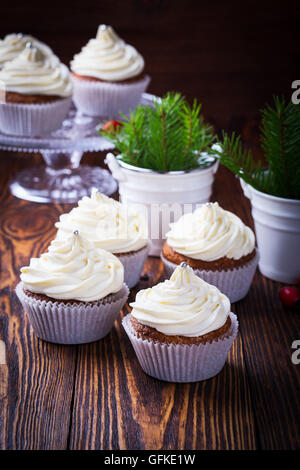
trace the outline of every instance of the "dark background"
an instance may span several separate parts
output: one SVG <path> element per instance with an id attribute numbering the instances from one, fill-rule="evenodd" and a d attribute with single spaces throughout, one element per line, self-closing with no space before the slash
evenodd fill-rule
<path id="1" fill-rule="evenodd" d="M 50 45 L 63 62 L 68 64 L 72 57 L 90 38 L 95 36 L 98 25 L 102 23 L 111 24 L 122 38 L 136 47 L 145 58 L 147 72 L 153 77 L 148 91 L 160 95 L 169 90 L 179 90 L 190 99 L 197 97 L 203 104 L 203 112 L 206 118 L 220 128 L 242 132 L 244 140 L 254 138 L 257 127 L 259 111 L 266 101 L 272 101 L 272 94 L 284 94 L 290 99 L 292 81 L 300 78 L 299 68 L 300 58 L 300 22 L 299 7 L 296 2 L 286 1 L 199 1 L 183 0 L 179 1 L 157 0 L 109 0 L 99 1 L 85 0 L 69 2 L 40 1 L 6 2 L 1 6 L 1 37 L 10 32 L 30 33 Z"/>

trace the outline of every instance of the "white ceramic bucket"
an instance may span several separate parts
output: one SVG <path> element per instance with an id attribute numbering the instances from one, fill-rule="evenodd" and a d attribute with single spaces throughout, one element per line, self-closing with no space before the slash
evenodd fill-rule
<path id="1" fill-rule="evenodd" d="M 169 223 L 177 221 L 183 213 L 192 212 L 198 205 L 209 201 L 212 191 L 212 186 L 214 179 L 214 175 L 218 167 L 218 160 L 207 168 L 188 171 L 180 171 L 163 173 L 136 167 L 126 164 L 118 159 L 113 154 L 109 153 L 105 160 L 113 176 L 119 183 L 119 191 L 121 202 L 140 207 L 148 218 L 149 227 L 150 251 L 150 256 L 159 256 L 165 238 L 165 234 L 169 229 Z"/>
<path id="2" fill-rule="evenodd" d="M 251 186 L 240 180 L 242 188 L 246 197 L 250 199 L 252 207 L 252 214 L 254 221 L 258 246 L 260 254 L 259 267 L 261 273 L 270 279 L 285 283 L 296 283 L 297 279 L 300 275 L 300 200 L 285 199 L 277 197 L 258 191 Z"/>

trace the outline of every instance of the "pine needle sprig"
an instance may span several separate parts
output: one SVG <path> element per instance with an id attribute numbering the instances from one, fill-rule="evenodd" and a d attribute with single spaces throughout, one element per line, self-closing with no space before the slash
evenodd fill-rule
<path id="1" fill-rule="evenodd" d="M 294 199 L 300 199 L 300 107 L 292 103 L 286 103 L 283 97 L 274 97 L 274 107 L 267 105 L 262 111 L 261 141 L 265 156 L 268 163 L 270 173 L 272 174 L 272 181 L 273 191 L 279 196 Z"/>
<path id="2" fill-rule="evenodd" d="M 181 93 L 168 93 L 160 100 L 154 101 L 153 106 L 139 106 L 127 117 L 122 115 L 122 125 L 113 133 L 105 131 L 100 132 L 107 137 L 115 146 L 117 153 L 121 155 L 121 160 L 132 165 L 163 172 L 168 171 L 188 170 L 211 165 L 214 160 L 207 154 L 199 158 L 201 153 L 207 151 L 216 139 L 211 127 L 205 123 L 201 113 L 201 106 L 195 99 L 191 107 Z"/>
<path id="3" fill-rule="evenodd" d="M 250 150 L 243 150 L 240 136 L 236 136 L 234 133 L 230 136 L 223 131 L 221 145 L 223 151 L 214 151 L 214 153 L 223 165 L 256 189 L 263 192 L 279 197 L 293 199 L 300 199 L 300 107 L 291 103 L 286 103 L 284 98 L 274 97 L 274 102 L 273 106 L 268 105 L 261 111 L 262 115 L 261 134 L 261 143 L 265 158 L 267 162 L 267 167 L 263 169 L 261 161 L 256 163 Z"/>
<path id="4" fill-rule="evenodd" d="M 246 182 L 261 191 L 263 191 L 266 177 L 264 172 L 261 166 L 261 162 L 259 162 L 255 165 L 251 150 L 244 151 L 242 145 L 241 138 L 233 132 L 230 137 L 227 133 L 223 132 L 222 135 L 222 144 L 221 142 L 222 151 L 215 150 L 213 151 L 218 157 L 221 163 Z"/>

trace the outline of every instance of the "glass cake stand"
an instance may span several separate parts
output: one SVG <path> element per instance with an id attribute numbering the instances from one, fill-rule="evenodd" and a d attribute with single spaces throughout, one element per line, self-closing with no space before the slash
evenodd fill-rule
<path id="1" fill-rule="evenodd" d="M 99 117 L 91 117 L 81 114 L 73 104 L 60 129 L 46 136 L 33 138 L 8 135 L 0 132 L 0 149 L 5 151 L 41 153 L 46 164 L 22 170 L 10 180 L 10 190 L 13 195 L 24 200 L 42 203 L 54 202 L 59 203 L 75 203 L 85 195 L 90 195 L 91 188 L 95 187 L 101 192 L 107 195 L 114 193 L 117 189 L 117 183 L 108 170 L 95 166 L 79 165 L 84 152 L 104 151 L 113 149 L 113 144 L 103 137 L 99 135 L 98 131 L 107 119 Z M 144 92 L 142 97 L 141 104 L 150 106 L 155 96 Z"/>

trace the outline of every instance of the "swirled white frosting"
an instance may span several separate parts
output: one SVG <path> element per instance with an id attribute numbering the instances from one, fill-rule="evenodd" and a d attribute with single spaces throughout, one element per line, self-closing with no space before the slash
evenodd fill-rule
<path id="1" fill-rule="evenodd" d="M 26 95 L 50 95 L 54 96 L 67 97 L 72 94 L 72 85 L 68 68 L 63 64 L 58 61 L 54 61 L 50 58 L 42 54 L 40 50 L 33 46 L 31 47 L 26 47 L 16 58 L 11 61 L 6 63 L 0 71 L 0 82 L 6 91 L 20 93 Z"/>
<path id="2" fill-rule="evenodd" d="M 175 270 L 170 279 L 158 284 L 153 287 L 139 291 L 136 296 L 135 302 L 130 304 L 133 308 L 131 313 L 140 323 L 154 328 L 158 331 L 166 335 L 176 335 L 192 337 L 200 336 L 222 327 L 225 323 L 230 312 L 230 300 L 224 295 L 214 286 L 210 285 L 194 274 L 193 268 L 187 266 L 183 267 L 180 265 Z"/>
<path id="3" fill-rule="evenodd" d="M 25 48 L 27 43 L 30 42 L 42 52 L 46 56 L 51 57 L 53 61 L 60 61 L 54 54 L 51 48 L 44 43 L 29 35 L 24 35 L 21 33 L 17 34 L 13 33 L 5 36 L 0 42 L 0 68 L 6 63 L 16 58 Z"/>
<path id="4" fill-rule="evenodd" d="M 78 233 L 74 233 L 64 240 L 53 240 L 48 249 L 47 253 L 42 254 L 40 258 L 31 258 L 29 266 L 21 268 L 21 279 L 25 288 L 33 293 L 43 294 L 51 298 L 63 300 L 68 300 L 72 299 L 86 302 L 99 300 L 111 293 L 115 293 L 122 288 L 124 277 L 124 269 L 119 259 L 112 254 L 104 250 L 92 246 L 82 237 Z"/>
<path id="5" fill-rule="evenodd" d="M 204 204 L 197 209 L 192 213 L 184 214 L 176 223 L 170 224 L 171 229 L 166 235 L 168 245 L 172 247 L 176 252 L 191 258 L 206 261 L 213 261 L 225 257 L 233 259 L 238 259 L 251 253 L 255 246 L 255 237 L 253 231 L 248 227 L 234 214 L 221 208 L 217 202 Z"/>
<path id="6" fill-rule="evenodd" d="M 80 53 L 75 55 L 70 65 L 73 72 L 80 75 L 94 77 L 106 81 L 112 82 L 125 80 L 139 75 L 144 70 L 144 59 L 133 46 L 127 44 L 121 39 L 120 39 L 111 26 L 100 25 L 97 34 L 96 38 L 90 40 L 85 47 L 83 47 Z"/>
<path id="7" fill-rule="evenodd" d="M 60 216 L 60 220 L 54 225 L 58 228 L 57 239 L 63 239 L 69 235 L 73 230 L 77 228 L 83 236 L 96 246 L 104 249 L 113 253 L 127 253 L 131 251 L 136 251 L 146 246 L 148 239 L 148 229 L 146 219 L 142 214 L 132 208 L 102 194 L 93 187 L 91 197 L 83 197 L 78 203 L 78 207 L 73 208 L 70 212 Z"/>

